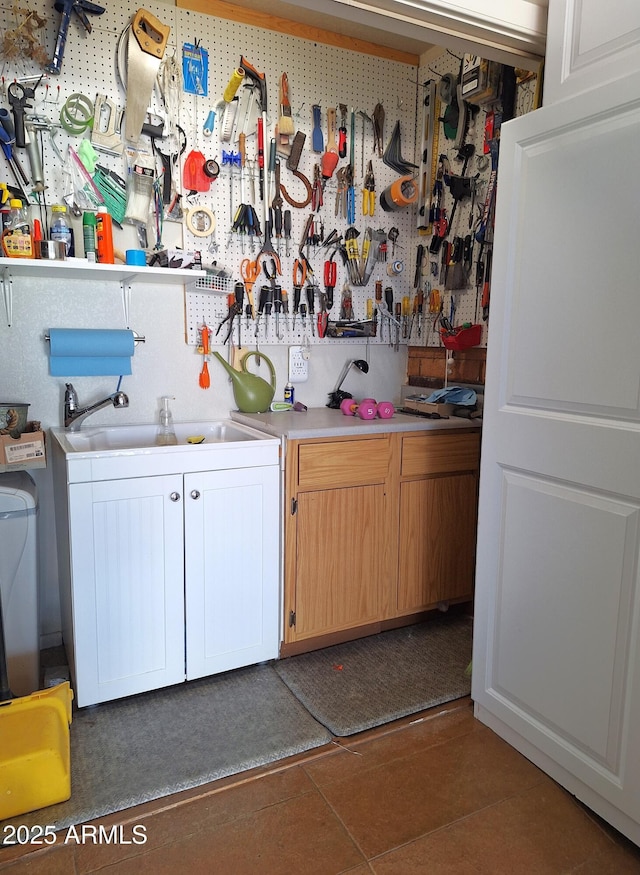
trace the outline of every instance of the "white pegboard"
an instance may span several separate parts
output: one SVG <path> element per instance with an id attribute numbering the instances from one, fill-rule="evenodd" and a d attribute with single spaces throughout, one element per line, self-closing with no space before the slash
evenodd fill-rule
<path id="1" fill-rule="evenodd" d="M 268 113 L 265 147 L 266 156 L 279 114 L 279 84 L 282 73 L 287 72 L 294 125 L 308 137 L 298 167 L 311 181 L 320 156 L 311 152 L 312 104 L 320 104 L 326 143 L 326 108 L 345 104 L 356 112 L 355 149 L 356 226 L 361 236 L 366 228 L 400 231 L 394 258 L 402 262 L 403 270 L 391 277 L 383 261 L 376 267 L 366 287 L 351 286 L 355 319 L 364 319 L 377 280 L 393 290 L 395 303 L 408 296 L 413 304 L 417 244 L 430 242 L 416 236 L 416 209 L 386 213 L 380 206 L 380 193 L 399 175 L 374 153 L 371 123 L 363 125 L 359 110 L 371 117 L 378 102 L 385 108 L 384 144 L 388 143 L 396 121 L 400 122 L 402 158 L 418 165 L 416 141 L 423 81 L 459 70 L 459 60 L 449 52 L 421 68 L 185 10 L 153 1 L 144 6 L 171 28 L 166 56 L 176 56 L 180 67 L 183 43 L 198 43 L 209 52 L 208 96 L 181 93 L 177 121 L 187 134 L 186 154 L 193 148 L 221 164 L 221 172 L 208 191 L 183 200 L 183 206 L 206 207 L 216 218 L 215 232 L 207 237 L 194 236 L 181 222 L 164 220 L 165 237 L 177 238 L 185 249 L 199 249 L 205 265 L 214 263 L 228 271 L 233 281 L 241 279 L 240 262 L 255 255 L 230 230 L 231 218 L 240 201 L 239 173 L 223 163 L 223 151 L 237 151 L 237 143 L 220 142 L 222 93 L 242 56 L 267 77 Z M 71 94 L 79 92 L 94 100 L 97 93 L 105 95 L 121 108 L 127 100 L 117 73 L 116 44 L 138 7 L 127 3 L 110 3 L 101 16 L 91 16 L 92 32 L 88 35 L 72 16 L 60 76 L 45 76 L 36 92 L 33 112 L 57 125 L 61 107 Z M 226 295 L 205 293 L 187 302 L 187 342 L 196 342 L 198 326 L 205 320 L 214 330 L 227 313 Z M 64 190 L 63 165 L 47 133 L 39 134 L 48 188 L 39 199 L 41 216 L 46 220 L 50 204 L 61 201 Z M 291 301 L 293 264 L 311 206 L 298 210 L 285 203 L 292 214 L 291 255 L 281 250 L 282 274 L 279 281 Z M 7 107 L 6 85 L 15 78 L 39 77 L 43 69 L 32 61 L 2 59 L 0 67 L 4 87 L 0 92 L 0 103 Z M 334 229 L 342 235 L 348 226 L 346 219 L 335 215 L 336 174 L 325 187 L 324 205 L 318 216 L 326 235 Z M 35 0 L 28 5 L 48 20 L 40 35 L 48 56 L 52 55 L 60 17 L 48 0 Z M 361 215 L 364 162 L 372 161 L 376 185 L 376 211 L 373 218 Z M 297 320 L 294 332 L 291 316 L 281 341 L 288 345 L 307 341 L 341 345 L 341 339 L 318 339 Z M 455 293 L 457 322 L 476 321 L 475 288 Z M 426 305 L 421 332 L 415 319 L 412 334 L 401 342 L 438 344 L 437 334 L 427 332 L 429 317 Z M 326 250 L 311 247 L 308 254 L 318 285 L 322 286 Z M 99 163 L 123 177 L 127 176 L 127 158 L 100 153 Z M 282 181 L 294 198 L 303 198 L 303 184 L 292 176 L 281 158 Z M 337 255 L 338 272 L 331 318 L 338 318 L 340 294 L 347 277 L 346 269 Z M 77 149 L 81 140 L 54 126 L 56 147 L 65 155 L 67 143 Z M 19 23 L 10 5 L 0 6 L 0 27 L 5 31 Z M 243 318 L 243 343 L 264 342 L 264 324 L 256 339 L 253 325 L 246 326 Z M 477 117 L 474 138 L 477 154 L 482 154 L 484 112 Z M 211 110 L 217 111 L 213 135 L 206 138 L 202 127 Z M 457 168 L 454 151 L 441 135 L 438 150 L 447 152 L 454 173 Z M 161 246 L 154 221 L 148 222 L 149 248 Z M 467 221 L 468 207 L 460 204 L 452 234 Z M 255 159 L 257 138 L 249 131 L 246 158 Z M 433 279 L 428 262 L 422 276 L 425 293 Z M 255 285 L 256 298 L 266 277 L 261 274 Z M 161 110 L 156 96 L 152 98 L 151 109 Z M 389 342 L 379 335 L 369 343 Z M 263 224 L 263 208 L 254 204 Z M 450 295 L 443 293 L 448 314 Z M 184 155 L 178 168 L 181 184 Z M 272 325 L 268 342 L 276 341 Z M 348 164 L 349 149 L 340 166 Z"/>
<path id="2" fill-rule="evenodd" d="M 408 65 L 152 2 L 145 7 L 171 28 L 167 54 L 176 53 L 180 61 L 183 43 L 198 43 L 209 52 L 208 97 L 182 93 L 178 121 L 187 135 L 187 151 L 198 149 L 221 165 L 220 177 L 211 183 L 210 191 L 182 201 L 184 206 L 206 206 L 216 218 L 216 231 L 209 237 L 197 237 L 181 226 L 184 248 L 201 250 L 204 263 L 217 263 L 239 279 L 241 259 L 252 255 L 229 230 L 231 217 L 241 198 L 238 170 L 230 181 L 230 167 L 223 164 L 223 151 L 237 151 L 237 143 L 221 143 L 219 137 L 222 116 L 219 105 L 226 86 L 242 55 L 259 71 L 265 73 L 268 93 L 268 127 L 265 137 L 266 154 L 279 114 L 279 82 L 283 71 L 288 73 L 294 125 L 308 136 L 298 168 L 312 181 L 314 165 L 321 157 L 311 152 L 312 104 L 320 104 L 326 141 L 326 108 L 344 103 L 356 112 L 355 145 L 356 226 L 362 234 L 367 224 L 375 230 L 396 227 L 399 231 L 395 258 L 404 261 L 405 271 L 390 278 L 382 262 L 365 288 L 352 287 L 354 317 L 363 319 L 377 279 L 393 289 L 397 301 L 409 292 L 415 218 L 410 209 L 386 214 L 379 205 L 380 194 L 398 175 L 373 153 L 372 126 L 365 124 L 364 161 L 372 160 L 376 183 L 377 207 L 374 218 L 362 216 L 362 119 L 356 114 L 360 110 L 371 116 L 378 101 L 385 107 L 384 140 L 387 144 L 396 121 L 401 125 L 402 158 L 415 163 L 415 130 L 418 69 Z M 92 32 L 89 36 L 72 19 L 60 76 L 49 79 L 49 89 L 38 88 L 35 110 L 55 123 L 63 102 L 73 93 L 80 92 L 92 99 L 100 92 L 122 107 L 126 96 L 117 77 L 116 44 L 138 7 L 127 4 L 109 4 L 103 16 L 91 16 Z M 43 209 L 60 200 L 63 188 L 62 165 L 45 134 L 42 138 L 48 188 L 42 200 Z M 311 208 L 296 209 L 285 203 L 292 213 L 291 257 L 282 256 L 281 286 L 292 296 L 292 270 L 300 238 Z M 334 229 L 342 235 L 348 226 L 345 218 L 335 217 L 336 174 L 326 185 L 323 208 L 318 216 L 327 234 Z M 60 16 L 47 3 L 35 2 L 34 7 L 49 19 L 42 40 L 51 55 Z M 5 64 L 2 71 L 7 80 L 41 72 L 34 64 Z M 295 199 L 303 198 L 303 184 L 292 176 L 281 160 L 282 182 Z M 325 251 L 313 248 L 307 253 L 318 282 L 322 286 Z M 126 178 L 127 166 L 122 158 L 100 154 L 100 164 Z M 341 291 L 347 273 L 338 256 L 338 273 L 332 318 L 337 318 Z M 64 153 L 68 141 L 76 150 L 80 141 L 62 131 L 56 134 L 56 142 Z M 203 125 L 211 110 L 218 110 L 212 137 L 204 137 Z M 226 301 L 222 297 L 215 305 L 212 319 L 219 320 L 226 314 Z M 297 328 L 289 328 L 282 342 L 291 343 L 303 339 Z M 255 134 L 247 137 L 247 158 L 255 158 Z M 156 243 L 154 222 L 148 226 L 151 247 Z M 6 26 L 12 14 L 5 8 L 0 23 Z M 254 206 L 263 225 L 263 211 L 260 204 Z M 342 343 L 325 338 L 322 343 Z"/>
<path id="3" fill-rule="evenodd" d="M 350 137 L 350 111 L 355 110 L 355 148 L 356 226 L 362 235 L 367 223 L 375 230 L 397 227 L 400 233 L 397 244 L 396 259 L 407 258 L 412 250 L 414 219 L 410 210 L 385 214 L 379 204 L 380 192 L 398 176 L 373 153 L 372 124 L 365 123 L 365 165 L 371 158 L 376 181 L 377 209 L 372 221 L 362 215 L 362 120 L 358 113 L 359 109 L 371 116 L 378 101 L 385 107 L 385 143 L 389 138 L 396 120 L 401 121 L 402 157 L 415 162 L 416 68 L 270 31 L 196 15 L 188 11 L 178 11 L 181 41 L 193 41 L 196 28 L 202 45 L 209 50 L 209 98 L 189 97 L 183 103 L 185 129 L 201 151 L 221 163 L 221 173 L 208 192 L 193 199 L 213 212 L 217 221 L 216 238 L 208 254 L 240 280 L 241 260 L 253 257 L 246 240 L 243 253 L 238 235 L 229 235 L 230 200 L 236 208 L 240 201 L 239 171 L 222 164 L 223 151 L 238 151 L 237 143 L 221 143 L 219 137 L 222 116 L 217 105 L 232 73 L 243 56 L 266 77 L 268 96 L 268 132 L 265 138 L 265 152 L 279 114 L 279 82 L 283 71 L 288 75 L 294 126 L 307 135 L 299 168 L 311 182 L 320 156 L 311 152 L 312 104 L 321 105 L 324 137 L 326 142 L 326 108 L 344 103 L 348 107 L 347 130 Z M 395 301 L 408 293 L 409 274 L 388 277 L 386 263 L 380 263 L 366 287 L 351 286 L 355 318 L 365 319 L 367 298 L 373 298 L 376 278 L 393 289 Z M 287 257 L 281 245 L 282 275 L 277 279 L 292 303 L 292 274 L 294 262 L 311 206 L 297 210 L 285 202 L 283 208 L 292 210 L 291 254 Z M 336 174 L 325 186 L 324 205 L 317 217 L 324 226 L 325 237 L 334 229 L 342 235 L 348 226 L 346 219 L 335 216 Z M 342 344 L 342 340 L 318 337 L 312 333 L 309 318 L 304 329 L 298 316 L 294 331 L 291 314 L 281 335 L 283 343 L 317 342 Z M 265 320 L 261 320 L 257 338 L 254 326 L 243 323 L 243 343 L 276 342 L 273 317 L 265 339 Z M 308 254 L 318 285 L 322 287 L 324 262 L 332 252 L 312 246 Z M 293 198 L 303 200 L 304 186 L 287 170 L 281 157 L 281 180 Z M 330 319 L 338 318 L 341 289 L 347 278 L 346 268 L 337 256 L 338 274 Z M 208 141 L 202 134 L 202 126 L 210 110 L 218 109 L 213 136 Z M 253 133 L 247 137 L 247 160 L 256 158 L 256 139 Z M 203 239 L 192 238 L 187 230 L 184 245 L 203 248 Z M 253 292 L 257 303 L 260 287 L 268 281 L 263 272 L 258 278 Z M 227 314 L 226 301 L 221 311 L 214 314 L 218 321 Z M 256 203 L 259 220 L 263 224 L 263 209 Z M 350 151 L 339 166 L 348 165 Z M 383 342 L 379 336 L 368 342 Z"/>

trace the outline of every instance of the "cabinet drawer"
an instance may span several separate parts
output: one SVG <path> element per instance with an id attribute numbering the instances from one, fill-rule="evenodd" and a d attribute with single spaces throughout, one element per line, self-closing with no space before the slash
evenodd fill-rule
<path id="1" fill-rule="evenodd" d="M 387 437 L 364 440 L 342 441 L 328 441 L 320 443 L 300 444 L 298 453 L 298 484 L 300 488 L 311 487 L 337 486 L 370 483 L 380 483 L 386 479 L 389 467 L 390 449 L 389 441 Z"/>
<path id="2" fill-rule="evenodd" d="M 480 433 L 456 435 L 452 434 L 424 434 L 403 436 L 402 444 L 401 476 L 406 477 L 461 471 L 473 471 L 479 468 Z"/>

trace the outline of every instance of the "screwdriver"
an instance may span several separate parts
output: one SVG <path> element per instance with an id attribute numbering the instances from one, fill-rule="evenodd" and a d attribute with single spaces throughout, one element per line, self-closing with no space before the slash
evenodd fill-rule
<path id="1" fill-rule="evenodd" d="M 292 217 L 291 210 L 288 209 L 284 211 L 284 227 L 285 249 L 285 253 L 288 258 L 290 255 L 290 247 L 292 224 Z"/>
<path id="2" fill-rule="evenodd" d="M 388 321 L 389 345 L 393 344 L 392 343 L 392 333 L 391 318 L 393 315 L 394 304 L 393 297 L 393 291 L 391 287 L 385 287 L 384 294 L 387 314 L 389 318 Z"/>
<path id="3" fill-rule="evenodd" d="M 238 348 L 241 349 L 241 318 L 243 310 L 244 290 L 244 284 L 241 282 L 236 282 L 234 286 L 234 307 L 238 317 Z"/>
<path id="4" fill-rule="evenodd" d="M 270 299 L 271 287 L 267 285 L 263 285 L 260 290 L 257 316 L 256 321 L 255 336 L 257 337 L 259 333 L 259 325 L 262 314 L 265 313 L 265 319 L 266 320 L 271 309 L 271 303 Z M 265 320 L 265 338 L 267 333 L 267 326 Z"/>
<path id="5" fill-rule="evenodd" d="M 303 329 L 303 335 L 306 334 L 306 325 L 307 307 L 305 303 L 301 303 L 299 308 Z"/>
<path id="6" fill-rule="evenodd" d="M 401 310 L 402 308 L 402 324 L 403 338 L 407 339 L 406 338 L 410 336 L 409 331 L 409 323 L 410 305 L 410 301 L 409 296 L 403 296 L 402 301 Z"/>
<path id="7" fill-rule="evenodd" d="M 396 351 L 398 350 L 400 341 L 401 327 L 402 305 L 399 301 L 395 305 L 394 313 L 396 320 L 396 336 L 395 347 Z"/>
<path id="8" fill-rule="evenodd" d="M 372 336 L 376 336 L 377 332 L 377 310 L 374 309 L 374 304 L 372 299 L 368 298 L 366 302 L 366 311 L 367 321 L 373 322 L 372 329 Z"/>
<path id="9" fill-rule="evenodd" d="M 281 208 L 274 208 L 274 222 L 276 241 L 276 250 L 279 256 L 281 253 L 281 245 L 283 218 L 283 214 Z"/>
<path id="10" fill-rule="evenodd" d="M 311 327 L 312 335 L 316 336 L 315 335 L 314 318 L 313 320 L 314 312 L 314 301 L 315 289 L 313 285 L 307 284 L 306 290 L 306 294 L 308 307 L 308 311 L 310 318 Z"/>
<path id="11" fill-rule="evenodd" d="M 296 318 L 300 308 L 301 290 L 301 286 L 297 285 L 294 285 L 293 308 L 293 330 L 295 330 L 295 326 Z"/>
<path id="12" fill-rule="evenodd" d="M 283 302 L 282 297 L 282 287 L 278 284 L 273 285 L 273 305 L 275 312 L 275 330 L 277 340 L 283 340 L 283 335 L 280 334 L 280 315 L 282 311 Z"/>

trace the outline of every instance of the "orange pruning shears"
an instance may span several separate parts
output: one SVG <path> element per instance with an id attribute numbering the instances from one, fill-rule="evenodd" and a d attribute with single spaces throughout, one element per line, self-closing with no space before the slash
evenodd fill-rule
<path id="1" fill-rule="evenodd" d="M 253 287 L 260 271 L 259 262 L 248 259 L 244 259 L 241 263 L 241 274 L 247 293 L 249 304 L 251 308 L 251 313 L 252 319 L 255 319 L 255 313 L 253 293 Z"/>

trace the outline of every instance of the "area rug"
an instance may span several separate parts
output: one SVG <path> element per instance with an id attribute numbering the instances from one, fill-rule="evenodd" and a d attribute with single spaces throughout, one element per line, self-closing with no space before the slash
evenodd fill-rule
<path id="1" fill-rule="evenodd" d="M 149 693 L 76 711 L 71 726 L 72 795 L 68 801 L 5 821 L 0 824 L 52 825 L 58 830 L 281 759 L 322 745 L 332 740 L 329 732 L 312 718 L 279 678 L 271 665 L 260 665 Z"/>
<path id="2" fill-rule="evenodd" d="M 347 736 L 470 694 L 470 678 L 466 672 L 471 659 L 472 641 L 472 620 L 464 617 L 442 617 L 429 621 L 285 659 L 275 664 L 275 669 L 287 686 L 315 718 L 335 736 Z"/>

